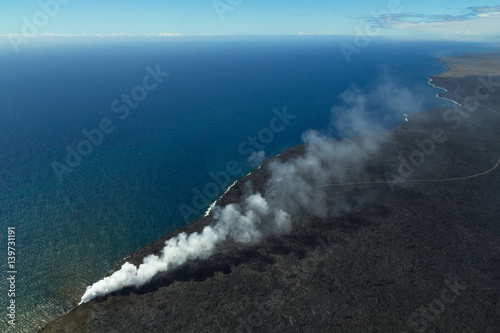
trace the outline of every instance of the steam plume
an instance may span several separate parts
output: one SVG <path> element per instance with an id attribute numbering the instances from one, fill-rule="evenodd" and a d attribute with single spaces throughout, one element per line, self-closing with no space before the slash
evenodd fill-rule
<path id="1" fill-rule="evenodd" d="M 229 237 L 240 243 L 254 243 L 259 241 L 263 235 L 268 233 L 279 234 L 290 231 L 291 225 L 290 216 L 281 209 L 272 209 L 259 192 L 247 197 L 242 204 L 231 204 L 222 208 L 214 207 L 214 216 L 218 222 L 212 226 L 206 226 L 200 233 L 196 232 L 189 235 L 182 233 L 166 241 L 161 256 L 151 255 L 144 258 L 142 264 L 137 267 L 127 262 L 119 270 L 88 287 L 81 299 L 82 304 L 98 296 L 103 295 L 131 286 L 139 287 L 149 282 L 158 272 L 165 272 L 175 269 L 189 260 L 196 259 L 205 259 L 213 253 L 217 245 Z"/>
<path id="2" fill-rule="evenodd" d="M 140 287 L 148 283 L 157 273 L 171 271 L 190 260 L 208 258 L 216 249 L 217 245 L 228 239 L 245 244 L 257 243 L 264 237 L 288 233 L 292 227 L 292 216 L 301 213 L 307 213 L 322 217 L 349 211 L 352 205 L 337 197 L 333 207 L 328 204 L 329 197 L 326 191 L 318 187 L 332 182 L 341 183 L 362 175 L 365 162 L 375 155 L 387 135 L 379 135 L 375 137 L 361 137 L 356 140 L 333 141 L 330 135 L 323 135 L 316 131 L 307 131 L 301 138 L 308 144 L 304 155 L 285 162 L 275 161 L 268 165 L 271 174 L 265 188 L 265 197 L 259 193 L 249 193 L 240 204 L 230 204 L 224 207 L 214 207 L 214 224 L 190 235 L 182 233 L 166 241 L 161 256 L 151 255 L 143 259 L 143 263 L 137 267 L 127 262 L 118 271 L 88 287 L 81 299 L 82 304 L 94 298 L 129 286 Z M 332 108 L 332 116 L 337 134 L 345 136 L 363 135 L 380 130 L 370 118 L 369 110 L 375 106 L 391 112 L 405 113 L 418 110 L 418 104 L 407 89 L 398 89 L 393 83 L 387 82 L 379 85 L 373 92 L 365 94 L 355 88 L 349 89 L 340 96 L 341 106 Z M 411 103 L 414 109 L 408 109 Z"/>

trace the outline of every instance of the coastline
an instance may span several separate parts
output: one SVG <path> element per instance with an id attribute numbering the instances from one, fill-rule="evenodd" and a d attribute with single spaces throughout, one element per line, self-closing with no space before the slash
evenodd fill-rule
<path id="1" fill-rule="evenodd" d="M 126 261 L 138 265 L 147 254 L 158 254 L 161 250 L 165 241 L 177 235 L 182 232 L 190 233 L 203 230 L 201 229 L 212 222 L 211 209 L 209 209 L 217 204 L 224 206 L 230 203 L 237 202 L 241 196 L 245 191 L 246 181 L 252 181 L 256 190 L 263 190 L 268 173 L 266 166 L 275 159 L 286 160 L 300 155 L 304 150 L 305 145 L 299 145 L 291 148 L 280 154 L 265 161 L 259 168 L 234 182 L 225 192 L 225 193 L 210 206 L 206 213 L 197 220 L 172 232 L 143 248 L 136 251 L 119 263 L 118 268 Z M 413 115 L 409 125 L 406 121 L 395 128 L 388 131 L 395 134 L 400 140 L 402 145 L 399 149 L 408 143 L 404 136 L 413 135 L 418 127 L 426 128 L 426 122 L 430 119 L 434 122 L 438 121 L 434 114 L 444 111 L 429 110 L 425 111 L 417 112 L 418 116 Z M 106 298 L 94 301 L 87 305 L 78 306 L 70 312 L 70 316 L 68 320 L 74 319 L 74 315 L 78 314 L 82 317 L 86 317 L 82 313 L 82 308 L 87 308 L 98 309 L 100 305 L 113 304 L 112 298 L 116 298 L 116 300 L 122 300 L 131 295 L 136 295 L 133 291 L 128 290 L 123 292 L 113 294 Z M 428 78 L 429 84 L 445 91 L 443 95 L 453 97 L 450 91 L 454 83 L 450 81 L 445 81 L 447 76 L 444 77 L 439 74 Z M 234 259 L 230 251 L 245 251 L 232 243 L 222 249 L 216 256 L 226 255 Z M 62 324 L 68 314 L 48 324 L 42 331 L 51 332 Z M 440 92 L 436 97 L 452 101 L 457 105 L 461 106 L 460 101 L 453 100 L 442 96 Z M 388 158 L 389 164 L 394 164 L 394 158 Z M 417 170 L 424 173 L 429 171 L 424 168 Z M 444 174 L 449 171 L 444 169 L 438 171 Z M 446 63 L 447 73 L 450 73 L 450 67 Z M 170 286 L 170 284 L 164 285 L 160 283 L 160 288 Z M 340 244 L 344 241 L 339 241 L 334 244 Z M 213 264 L 215 259 L 208 260 Z M 303 231 L 303 226 L 298 228 Z M 415 122 L 412 118 L 418 118 Z M 388 166 L 385 162 L 381 164 Z M 221 278 L 228 274 L 224 274 Z M 137 300 L 137 296 L 133 297 Z"/>
<path id="2" fill-rule="evenodd" d="M 220 202 L 224 207 L 229 204 L 238 202 L 238 199 L 244 191 L 244 184 L 248 182 L 251 175 L 260 171 L 262 167 L 281 157 L 282 155 L 286 155 L 286 159 L 291 151 L 295 150 L 294 155 L 299 155 L 304 151 L 305 144 L 301 144 L 290 148 L 276 155 L 269 158 L 261 164 L 253 171 L 243 176 L 236 180 L 215 200 L 210 204 L 204 214 L 189 224 L 172 231 L 164 235 L 157 240 L 133 252 L 118 262 L 113 270 L 107 276 L 116 271 L 127 261 L 137 266 L 142 263 L 143 258 L 150 254 L 159 254 L 164 245 L 165 241 L 178 235 L 183 232 L 187 233 L 200 232 L 203 228 L 211 223 L 211 213 L 214 207 Z M 440 74 L 437 74 L 426 78 L 430 81 L 427 83 L 438 89 L 444 90 L 446 94 L 448 89 L 434 84 L 432 80 Z M 449 65 L 441 57 L 434 60 L 445 65 L 446 72 L 450 71 Z M 443 97 L 438 93 L 435 97 L 450 101 L 457 105 L 462 106 L 457 101 Z M 391 131 L 405 125 L 405 121 L 393 129 L 388 129 Z M 237 185 L 238 185 L 234 192 L 227 194 Z M 428 112 L 429 110 L 419 112 Z"/>
<path id="3" fill-rule="evenodd" d="M 205 212 L 203 216 L 206 217 L 208 217 L 210 214 L 212 210 L 217 204 L 220 199 L 237 183 L 237 180 L 236 180 L 228 187 L 220 197 L 211 203 Z"/>
<path id="4" fill-rule="evenodd" d="M 433 78 L 431 77 L 427 77 L 428 81 L 429 80 L 428 84 L 435 88 L 439 89 L 444 90 L 445 93 L 448 93 L 448 90 L 445 88 L 438 86 L 433 83 Z M 436 93 L 436 98 L 437 98 L 449 101 L 457 105 L 462 106 L 462 104 L 461 104 L 456 101 L 452 99 L 447 98 L 440 96 L 440 93 L 438 93 L 437 95 Z"/>

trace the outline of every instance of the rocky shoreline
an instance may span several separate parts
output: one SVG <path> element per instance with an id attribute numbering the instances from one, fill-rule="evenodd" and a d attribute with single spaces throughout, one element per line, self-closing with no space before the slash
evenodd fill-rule
<path id="1" fill-rule="evenodd" d="M 410 114 L 409 121 L 389 131 L 393 139 L 383 144 L 376 158 L 369 161 L 364 168 L 372 184 L 361 184 L 327 189 L 333 205 L 335 196 L 364 199 L 354 212 L 322 219 L 306 213 L 294 217 L 294 228 L 288 235 L 267 238 L 257 245 L 247 246 L 227 241 L 209 259 L 192 261 L 173 272 L 159 276 L 141 290 L 129 288 L 81 305 L 47 325 L 41 332 L 366 332 L 477 332 L 495 332 L 500 325 L 500 229 L 497 198 L 500 194 L 500 169 L 481 175 L 485 171 L 492 169 L 500 157 L 500 76 L 495 65 L 500 64 L 500 54 L 496 52 L 458 58 L 445 74 L 431 77 L 432 84 L 447 90 L 438 95 L 464 105 Z M 286 161 L 302 155 L 306 147 L 301 144 L 266 162 L 261 168 L 242 178 L 218 201 L 219 207 L 239 201 L 251 181 L 254 190 L 264 193 L 269 173 L 267 166 L 275 159 Z M 210 214 L 133 253 L 127 260 L 137 266 L 147 254 L 160 254 L 166 240 L 182 232 L 193 233 L 214 221 Z"/>

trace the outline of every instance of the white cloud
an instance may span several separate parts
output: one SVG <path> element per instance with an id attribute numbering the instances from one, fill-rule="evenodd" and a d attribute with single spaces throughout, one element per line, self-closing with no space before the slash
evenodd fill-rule
<path id="1" fill-rule="evenodd" d="M 107 34 L 91 33 L 81 33 L 77 34 L 63 33 L 52 33 L 30 34 L 0 34 L 0 37 L 23 37 L 27 38 L 46 37 L 168 37 L 183 36 L 179 33 L 173 33 L 163 32 L 161 33 L 142 33 L 138 34 L 116 33 Z"/>
<path id="2" fill-rule="evenodd" d="M 388 27 L 394 29 L 444 34 L 467 35 L 495 35 L 500 34 L 500 15 L 494 15 L 490 14 L 483 14 L 489 16 L 485 17 L 480 17 L 464 21 L 463 20 L 435 22 L 427 22 L 423 21 L 419 22 L 412 22 L 401 20 L 393 20 L 386 22 Z"/>
<path id="3" fill-rule="evenodd" d="M 324 33 L 313 33 L 299 32 L 298 35 L 305 36 L 314 36 L 331 35 L 338 35 L 340 34 L 328 32 Z"/>
<path id="4" fill-rule="evenodd" d="M 492 36 L 500 34 L 500 6 L 494 7 L 470 7 L 466 8 L 466 13 L 459 15 L 442 15 L 418 13 L 405 13 L 386 19 L 382 19 L 384 28 L 417 32 L 426 32 L 439 35 L 476 36 Z"/>
<path id="5" fill-rule="evenodd" d="M 496 16 L 500 15 L 500 12 L 492 12 L 488 13 L 483 13 L 477 15 L 480 17 L 487 17 Z"/>

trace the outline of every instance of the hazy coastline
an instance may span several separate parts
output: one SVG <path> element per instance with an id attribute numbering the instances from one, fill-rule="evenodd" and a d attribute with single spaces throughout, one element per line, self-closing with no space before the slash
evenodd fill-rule
<path id="1" fill-rule="evenodd" d="M 94 324 L 94 318 L 100 318 L 104 326 L 115 327 L 119 322 L 117 318 L 105 317 L 106 312 L 105 307 L 109 307 L 109 311 L 114 311 L 111 309 L 119 309 L 128 311 L 122 306 L 128 297 L 134 300 L 134 304 L 139 302 L 140 295 L 151 295 L 163 288 L 178 288 L 192 288 L 198 281 L 197 276 L 201 274 L 205 270 L 210 270 L 210 265 L 217 265 L 217 259 L 221 259 L 222 264 L 199 281 L 203 282 L 215 277 L 221 284 L 225 276 L 230 275 L 232 271 L 238 271 L 241 276 L 247 276 L 244 274 L 255 274 L 248 271 L 239 269 L 240 262 L 245 262 L 245 260 L 237 257 L 242 255 L 245 257 L 245 247 L 231 243 L 223 245 L 212 257 L 202 262 L 198 261 L 192 265 L 188 264 L 179 274 L 171 274 L 175 277 L 159 276 L 148 286 L 143 290 L 136 291 L 130 288 L 106 297 L 102 299 L 98 299 L 79 306 L 66 315 L 56 320 L 45 327 L 44 332 L 55 332 L 72 323 L 76 323 L 75 330 L 84 332 L 91 331 Z M 288 242 L 292 243 L 289 247 L 300 252 L 299 244 L 301 244 L 302 240 L 296 239 L 294 235 L 300 235 L 301 231 L 307 230 L 310 222 L 316 227 L 310 227 L 314 230 L 330 230 L 324 231 L 325 239 L 331 240 L 325 249 L 328 253 L 334 247 L 336 252 L 341 247 L 347 246 L 346 242 L 354 244 L 358 241 L 353 239 L 357 232 L 365 234 L 364 228 L 369 228 L 374 224 L 381 226 L 385 223 L 385 219 L 393 221 L 392 223 L 397 226 L 401 218 L 411 220 L 421 217 L 418 212 L 409 216 L 408 210 L 401 208 L 403 199 L 412 198 L 417 206 L 426 207 L 426 199 L 421 193 L 428 191 L 423 189 L 417 184 L 415 189 L 402 184 L 402 191 L 405 193 L 396 201 L 399 205 L 393 205 L 386 199 L 378 198 L 379 195 L 383 194 L 389 197 L 394 194 L 393 189 L 385 185 L 383 189 L 375 188 L 350 189 L 345 191 L 353 191 L 355 195 L 366 194 L 370 202 L 360 208 L 360 210 L 348 214 L 342 217 L 335 217 L 335 219 L 344 222 L 334 222 L 336 226 L 346 224 L 338 230 L 332 231 L 330 226 L 325 226 L 323 222 L 309 217 L 298 217 L 299 221 L 292 234 L 284 237 L 284 240 L 279 241 L 273 238 L 273 242 Z M 446 128 L 443 126 L 449 123 L 440 113 L 446 114 L 447 109 L 439 109 L 437 110 L 423 111 L 411 115 L 409 122 L 405 122 L 395 128 L 388 131 L 397 138 L 396 143 L 384 144 L 382 154 L 376 158 L 376 162 L 370 162 L 367 167 L 373 177 L 383 180 L 389 180 L 384 175 L 376 172 L 382 170 L 393 170 L 397 169 L 399 159 L 394 156 L 394 152 L 398 152 L 399 156 L 408 156 L 412 154 L 413 141 L 428 139 L 429 133 L 433 133 L 433 129 L 438 128 Z M 459 150 L 458 142 L 456 147 L 452 148 L 442 148 L 439 154 L 440 158 L 438 162 L 434 161 L 416 169 L 415 174 L 412 175 L 412 179 L 428 176 L 429 177 L 443 177 L 451 172 L 449 168 L 451 164 L 456 166 L 452 173 L 468 175 L 484 170 L 494 162 L 493 156 L 498 156 L 498 148 L 495 144 L 494 130 L 485 133 L 483 138 L 481 138 L 481 151 L 485 152 L 483 157 L 474 155 L 478 160 L 474 167 L 468 165 L 455 165 L 454 153 Z M 266 160 L 260 168 L 245 176 L 236 181 L 215 203 L 223 207 L 231 203 L 238 202 L 243 194 L 246 190 L 246 182 L 251 181 L 255 190 L 264 193 L 266 180 L 269 176 L 268 165 L 277 159 L 285 161 L 301 155 L 305 149 L 305 145 L 299 145 L 289 149 L 277 156 Z M 454 72 L 454 68 L 447 63 L 447 68 L 446 75 L 439 74 L 429 78 L 429 83 L 433 86 L 444 90 L 444 93 L 439 93 L 437 97 L 446 99 L 452 101 L 458 106 L 463 105 L 463 99 L 457 98 L 457 91 L 462 89 L 466 96 L 473 96 L 477 83 L 477 78 L 470 77 L 470 69 L 464 70 L 460 67 L 458 72 Z M 136 265 L 140 264 L 145 256 L 151 254 L 158 254 L 163 247 L 165 241 L 183 232 L 190 234 L 194 232 L 199 232 L 213 221 L 213 213 L 209 210 L 209 214 L 202 216 L 197 220 L 168 234 L 156 241 L 145 247 L 140 249 L 129 256 L 126 261 Z M 406 242 L 413 237 L 421 240 L 422 244 L 417 243 L 404 248 L 406 249 L 422 249 L 421 245 L 428 241 L 429 243 L 440 242 L 436 239 L 437 235 L 432 236 L 427 234 L 428 230 L 432 230 L 433 226 L 425 224 L 426 228 L 419 232 L 415 231 L 413 232 L 419 236 L 402 236 L 404 232 L 405 228 L 399 226 L 397 230 L 402 233 L 400 241 L 394 239 L 390 242 L 399 243 L 401 241 Z M 251 249 L 260 253 L 271 253 L 277 266 L 281 255 L 286 256 L 288 261 L 301 260 L 301 254 L 287 258 L 288 254 L 294 251 L 281 253 L 269 240 L 263 240 L 264 245 L 259 245 L 261 249 Z M 403 311 L 413 308 L 414 303 L 408 304 L 403 300 L 404 305 L 400 312 L 391 314 L 389 310 L 385 315 L 389 316 L 393 319 L 394 328 L 401 329 L 408 326 L 408 316 L 412 315 L 411 311 L 406 316 L 402 315 Z M 472 268 L 471 273 L 464 272 L 458 279 L 447 277 L 448 281 L 454 280 L 455 290 L 461 294 L 471 283 L 471 278 L 476 273 Z M 419 290 L 424 291 L 422 298 L 415 303 L 418 304 L 427 305 L 429 301 L 428 297 L 434 293 L 439 293 L 439 287 L 435 290 L 428 291 L 428 284 L 421 283 L 422 280 L 416 280 L 412 282 L 415 287 L 415 293 L 419 294 Z M 461 271 L 460 267 L 456 266 L 456 272 L 453 272 L 453 265 L 440 268 L 439 273 L 433 273 L 429 267 L 430 271 L 422 273 L 420 276 L 431 276 L 435 276 L 434 282 L 439 283 L 447 273 L 457 277 L 457 272 Z M 473 137 L 477 130 L 473 128 L 469 128 L 464 133 L 461 128 L 446 130 L 447 136 L 452 143 L 464 137 Z M 384 313 L 377 313 L 375 319 L 371 316 L 366 316 L 357 323 L 363 327 L 368 328 L 371 319 L 375 325 L 388 321 L 389 317 L 384 317 Z M 377 281 L 365 282 L 368 285 L 373 282 L 375 286 L 384 288 L 386 286 L 403 285 L 409 281 L 403 283 L 386 281 L 382 277 L 384 274 L 378 272 L 371 277 Z M 498 91 L 493 91 L 491 97 L 482 103 L 489 107 L 494 107 L 498 97 L 500 95 Z M 342 318 L 337 316 L 333 320 L 338 323 L 339 327 L 349 327 L 349 315 L 345 314 Z M 403 260 L 401 270 L 397 274 L 401 280 L 409 278 L 408 271 L 414 269 L 407 267 Z M 453 318 L 444 318 L 448 315 L 443 311 L 441 314 L 443 318 L 441 322 L 432 322 L 428 320 L 429 325 L 443 325 Z M 482 116 L 475 116 L 481 112 L 488 113 L 480 105 L 479 107 L 482 111 L 476 113 L 471 117 L 477 120 L 477 124 L 484 124 L 484 120 Z M 268 328 L 273 327 L 270 320 L 265 317 L 264 323 L 257 326 L 256 331 L 260 331 L 263 326 Z M 335 291 L 341 294 L 347 285 L 357 290 L 351 283 L 341 283 L 342 278 L 338 278 L 339 280 L 334 279 L 336 283 L 345 286 L 341 288 L 341 291 Z M 442 189 L 433 187 L 430 196 L 432 198 L 440 197 Z M 417 252 L 414 254 L 407 254 L 415 261 L 410 265 L 418 265 L 418 261 L 422 253 Z M 487 114 L 486 117 L 494 129 L 499 124 L 498 120 Z M 364 259 L 354 259 L 362 267 L 364 266 L 369 267 L 372 263 L 367 258 L 365 263 L 361 261 Z M 488 224 L 487 228 L 477 231 L 482 235 L 490 232 L 494 226 Z M 452 249 L 448 250 L 458 257 L 460 256 L 459 252 L 465 248 L 458 246 L 456 251 Z M 466 207 L 462 208 L 467 212 L 463 213 L 468 217 L 467 208 L 472 212 L 476 210 L 476 206 Z M 139 331 L 141 325 L 137 322 L 127 323 Z M 334 306 L 338 314 L 343 312 L 341 303 Z M 481 186 L 473 187 L 475 192 L 479 188 L 488 186 L 486 182 L 482 182 L 480 178 Z M 442 258 L 434 254 L 436 262 L 440 262 L 446 259 L 446 256 Z M 465 219 L 461 228 L 472 228 Z M 255 261 L 250 260 L 251 264 L 247 265 L 259 265 L 259 255 Z M 367 249 L 360 248 L 356 253 L 361 257 L 363 251 L 370 251 Z M 446 222 L 442 227 L 446 229 L 453 226 L 450 220 L 450 223 Z M 447 201 L 443 203 L 447 208 L 453 207 L 453 203 Z M 473 322 L 477 323 L 485 319 L 481 317 L 476 317 Z M 262 273 L 271 271 L 279 268 L 266 268 Z M 235 313 L 236 318 L 232 325 L 236 325 L 239 314 Z M 189 286 L 179 287 L 179 283 L 191 284 Z M 338 255 L 343 261 L 344 254 L 332 255 L 337 258 Z M 444 191 L 448 191 L 456 185 L 450 185 Z M 301 295 L 289 296 L 300 300 Z M 180 330 L 188 331 L 187 327 L 180 326 Z M 428 159 L 436 158 L 434 151 Z M 483 285 L 475 288 L 487 288 L 485 281 Z M 301 320 L 297 320 L 297 325 L 307 322 Z M 373 217 L 377 222 L 366 222 Z M 431 205 L 438 213 L 441 209 Z M 391 289 L 393 291 L 385 291 L 384 294 L 397 292 Z M 455 87 L 455 82 L 460 82 L 459 88 Z M 165 324 L 162 319 L 158 319 L 162 326 Z M 286 327 L 286 330 L 292 330 L 294 326 Z M 306 258 L 309 250 L 306 247 L 305 254 Z M 312 233 L 308 235 L 314 238 L 316 234 Z M 395 263 L 386 262 L 389 267 Z M 116 267 L 118 268 L 123 264 L 124 260 Z M 311 245 L 315 250 L 318 245 Z M 245 293 L 251 294 L 253 291 L 250 290 Z M 320 262 L 321 265 L 328 265 L 324 262 Z M 487 268 L 484 274 L 489 274 Z M 331 301 L 324 301 L 332 305 Z M 476 264 L 472 263 L 472 267 L 474 268 Z M 346 253 L 345 258 L 350 258 Z M 357 267 L 352 269 L 357 272 Z M 497 73 L 494 70 L 488 72 Z M 408 205 L 406 209 L 412 209 Z M 496 274 L 492 270 L 490 274 Z M 274 305 L 277 309 L 280 305 Z M 282 321 L 279 325 L 285 325 Z M 325 276 L 329 275 L 322 271 Z M 494 182 L 490 181 L 492 187 Z M 437 60 L 445 63 L 444 60 Z M 463 257 L 459 260 L 466 260 Z M 412 297 L 419 297 L 412 294 Z M 458 57 L 457 58 L 464 59 L 464 57 Z M 424 265 L 418 267 L 428 267 Z M 465 186 L 474 186 L 472 185 L 462 185 Z M 443 185 L 444 188 L 449 185 Z M 273 255 L 272 248 L 275 251 Z M 375 255 L 378 252 L 374 250 Z M 250 276 L 259 276 L 259 274 Z M 294 313 L 294 310 L 288 309 Z M 432 202 L 436 199 L 429 200 Z M 461 290 L 458 286 L 463 287 Z M 480 73 L 484 73 L 481 69 Z M 450 76 L 453 80 L 449 80 Z M 434 221 L 434 225 L 438 222 Z M 350 235 L 346 239 L 346 235 Z M 388 247 L 392 249 L 392 245 Z M 90 318 L 88 314 L 92 314 Z M 108 318 L 107 322 L 104 318 Z M 285 326 L 278 326 L 282 328 Z M 451 317 L 451 311 L 449 313 Z"/>

